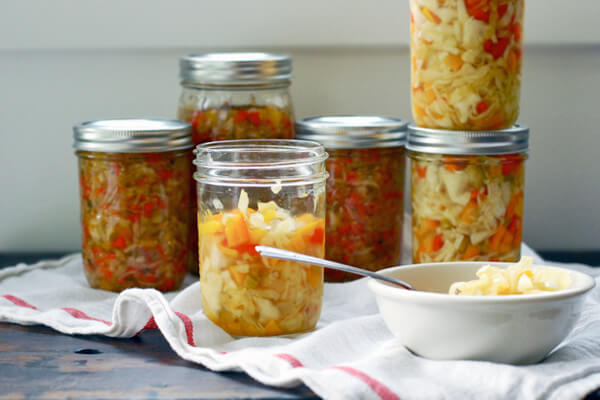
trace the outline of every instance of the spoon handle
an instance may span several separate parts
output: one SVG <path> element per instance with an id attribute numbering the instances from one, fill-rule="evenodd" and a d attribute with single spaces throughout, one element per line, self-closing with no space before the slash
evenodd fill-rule
<path id="1" fill-rule="evenodd" d="M 267 246 L 255 246 L 255 249 L 260 255 L 272 258 L 300 262 L 343 271 L 363 276 L 367 276 L 372 278 L 386 281 L 400 286 L 406 289 L 413 289 L 411 285 L 400 280 L 366 270 L 339 263 L 315 257 Z"/>

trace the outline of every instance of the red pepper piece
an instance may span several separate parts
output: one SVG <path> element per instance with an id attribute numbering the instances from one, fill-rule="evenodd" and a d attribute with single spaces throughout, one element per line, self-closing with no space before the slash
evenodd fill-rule
<path id="1" fill-rule="evenodd" d="M 248 119 L 253 125 L 258 126 L 260 125 L 260 116 L 258 112 L 249 112 L 247 117 Z"/>
<path id="2" fill-rule="evenodd" d="M 325 233 L 324 234 L 324 229 L 320 227 L 317 227 L 312 234 L 309 239 L 309 242 L 318 245 L 324 243 Z"/>
<path id="3" fill-rule="evenodd" d="M 173 176 L 174 172 L 173 170 L 162 169 L 162 170 L 157 171 L 157 173 L 161 181 L 165 182 Z"/>
<path id="4" fill-rule="evenodd" d="M 146 202 L 143 207 L 144 211 L 144 216 L 149 217 L 151 216 L 155 206 L 154 202 L 150 201 L 148 202 Z"/>
<path id="5" fill-rule="evenodd" d="M 507 47 L 510 42 L 510 38 L 498 38 L 498 40 L 495 44 L 491 39 L 486 40 L 484 44 L 484 50 L 488 53 L 492 55 L 494 59 L 500 58 L 504 53 Z"/>
<path id="6" fill-rule="evenodd" d="M 501 160 L 502 168 L 502 172 L 503 176 L 507 176 L 513 172 L 521 165 L 522 159 L 518 154 L 508 154 L 510 155 L 502 156 L 502 162 Z"/>
<path id="7" fill-rule="evenodd" d="M 123 249 L 127 246 L 126 240 L 123 236 L 119 236 L 113 241 L 112 246 L 116 248 Z"/>
<path id="8" fill-rule="evenodd" d="M 242 110 L 238 110 L 234 117 L 234 122 L 236 123 L 240 123 L 244 121 L 248 118 L 248 111 L 244 109 L 240 109 Z"/>
<path id="9" fill-rule="evenodd" d="M 503 4 L 498 6 L 498 19 L 502 19 L 502 18 L 506 13 L 508 8 L 508 4 Z"/>
<path id="10" fill-rule="evenodd" d="M 441 234 L 439 234 L 435 236 L 433 242 L 433 250 L 434 252 L 439 250 L 443 247 L 444 243 L 443 239 Z"/>
<path id="11" fill-rule="evenodd" d="M 487 111 L 488 107 L 487 103 L 484 101 L 482 101 L 478 103 L 476 107 L 476 110 L 478 114 L 485 113 L 483 112 Z"/>
<path id="12" fill-rule="evenodd" d="M 418 177 L 422 179 L 426 177 L 427 170 L 427 166 L 422 166 L 424 167 L 416 167 L 416 169 Z"/>

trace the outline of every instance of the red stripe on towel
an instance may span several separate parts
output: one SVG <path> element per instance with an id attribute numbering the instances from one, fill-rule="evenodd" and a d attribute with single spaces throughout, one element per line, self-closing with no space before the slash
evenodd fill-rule
<path id="1" fill-rule="evenodd" d="M 351 367 L 343 366 L 335 366 L 331 368 L 342 370 L 352 376 L 357 378 L 361 380 L 365 383 L 383 400 L 400 400 L 400 398 L 387 387 L 377 380 L 362 372 L 358 370 Z"/>
<path id="2" fill-rule="evenodd" d="M 65 311 L 75 318 L 101 322 L 109 326 L 113 325 L 112 324 L 111 322 L 104 320 L 88 316 L 88 315 L 81 311 L 73 308 L 62 308 L 63 311 Z"/>
<path id="3" fill-rule="evenodd" d="M 29 308 L 36 310 L 38 310 L 37 307 L 36 307 L 17 297 L 9 294 L 1 296 L 10 301 L 14 304 L 18 306 Z"/>
<path id="4" fill-rule="evenodd" d="M 293 368 L 302 367 L 303 367 L 303 365 L 298 359 L 293 356 L 289 354 L 283 353 L 279 353 L 281 354 L 275 354 L 275 356 L 284 360 L 290 363 L 290 364 Z"/>
<path id="5" fill-rule="evenodd" d="M 147 322 L 143 328 L 136 333 L 136 335 L 138 335 L 142 333 L 143 331 L 156 329 L 158 328 L 154 318 L 153 315 Z"/>
<path id="6" fill-rule="evenodd" d="M 181 319 L 184 324 L 186 334 L 187 338 L 188 344 L 195 347 L 194 337 L 193 332 L 193 325 L 191 319 L 185 314 L 179 312 L 175 312 L 177 316 Z"/>

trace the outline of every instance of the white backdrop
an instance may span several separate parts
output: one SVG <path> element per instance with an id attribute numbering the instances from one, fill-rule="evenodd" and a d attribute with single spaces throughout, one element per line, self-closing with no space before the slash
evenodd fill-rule
<path id="1" fill-rule="evenodd" d="M 323 1 L 285 2 L 270 0 L 243 2 L 174 1 L 170 2 L 148 1 L 127 1 L 127 9 L 118 8 L 119 1 L 22 1 L 2 5 L 0 28 L 0 251 L 25 250 L 67 250 L 79 248 L 79 215 L 76 160 L 72 150 L 72 124 L 85 120 L 116 117 L 174 117 L 179 90 L 178 57 L 190 52 L 212 49 L 264 49 L 289 52 L 294 58 L 293 96 L 298 117 L 329 113 L 371 113 L 410 117 L 407 15 L 407 2 L 386 0 L 371 2 Z M 525 240 L 536 249 L 598 249 L 600 234 L 598 150 L 600 146 L 600 24 L 591 21 L 600 14 L 600 1 L 578 0 L 570 9 L 556 0 L 530 0 L 527 4 L 521 122 L 531 127 L 531 157 L 527 164 Z"/>

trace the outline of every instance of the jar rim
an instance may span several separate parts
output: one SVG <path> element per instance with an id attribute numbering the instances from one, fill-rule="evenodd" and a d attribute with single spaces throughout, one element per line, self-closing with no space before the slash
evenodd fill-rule
<path id="1" fill-rule="evenodd" d="M 217 141 L 200 144 L 194 149 L 196 170 L 194 177 L 197 182 L 254 185 L 270 185 L 276 181 L 286 184 L 293 184 L 324 181 L 328 176 L 323 162 L 329 157 L 323 146 L 316 142 L 303 140 L 285 139 L 246 139 L 236 140 Z M 263 172 L 267 176 L 261 178 Z"/>

